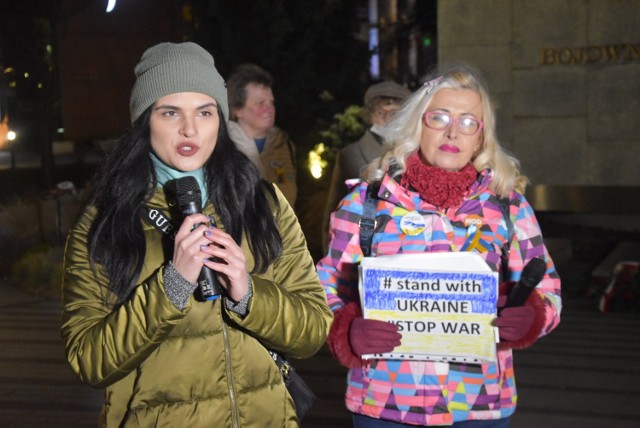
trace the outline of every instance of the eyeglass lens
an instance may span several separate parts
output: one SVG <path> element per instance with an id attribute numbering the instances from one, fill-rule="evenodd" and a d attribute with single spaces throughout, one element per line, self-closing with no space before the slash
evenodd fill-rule
<path id="1" fill-rule="evenodd" d="M 426 125 L 432 129 L 441 130 L 448 128 L 452 123 L 457 125 L 457 130 L 461 133 L 467 135 L 475 135 L 481 126 L 479 121 L 471 117 L 465 116 L 458 119 L 453 119 L 449 114 L 442 112 L 426 112 L 425 119 Z"/>

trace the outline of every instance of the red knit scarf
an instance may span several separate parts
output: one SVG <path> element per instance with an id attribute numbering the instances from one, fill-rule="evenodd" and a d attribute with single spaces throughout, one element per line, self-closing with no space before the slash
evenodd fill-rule
<path id="1" fill-rule="evenodd" d="M 459 205 L 467 192 L 477 177 L 477 172 L 471 163 L 467 164 L 465 167 L 458 171 L 450 172 L 438 167 L 431 166 L 423 162 L 418 152 L 415 152 L 407 158 L 406 165 L 406 171 L 403 176 L 400 184 L 404 187 L 408 189 L 410 186 L 418 192 L 423 200 L 441 209 L 445 209 Z"/>

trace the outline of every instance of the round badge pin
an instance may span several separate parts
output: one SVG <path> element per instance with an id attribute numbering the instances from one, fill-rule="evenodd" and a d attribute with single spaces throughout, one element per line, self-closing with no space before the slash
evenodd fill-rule
<path id="1" fill-rule="evenodd" d="M 423 232 L 426 226 L 425 219 L 421 214 L 416 211 L 410 211 L 401 218 L 400 225 L 401 229 L 405 234 L 414 236 L 419 234 Z"/>

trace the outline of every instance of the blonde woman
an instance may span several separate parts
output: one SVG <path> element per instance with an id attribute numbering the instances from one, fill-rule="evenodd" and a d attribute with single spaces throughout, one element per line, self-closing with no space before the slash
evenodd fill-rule
<path id="1" fill-rule="evenodd" d="M 495 135 L 495 115 L 487 89 L 479 73 L 469 67 L 457 67 L 438 74 L 410 96 L 381 133 L 391 148 L 368 167 L 366 178 L 345 197 L 331 217 L 329 252 L 316 266 L 335 318 L 328 339 L 329 348 L 340 363 L 349 368 L 345 406 L 353 413 L 354 427 L 447 426 L 489 428 L 507 428 L 517 402 L 511 349 L 527 347 L 557 326 L 561 309 L 560 280 L 543 242 L 542 235 L 533 211 L 523 194 L 527 179 L 520 174 L 518 161 L 501 148 Z M 497 363 L 473 364 L 447 362 L 376 359 L 363 360 L 362 355 L 390 352 L 402 342 L 402 335 L 395 324 L 363 318 L 358 295 L 358 266 L 363 257 L 363 248 L 370 248 L 370 256 L 394 255 L 414 253 L 473 251 L 478 253 L 493 271 L 505 274 L 497 306 L 502 309 L 506 293 L 520 277 L 523 268 L 532 258 L 542 258 L 546 267 L 544 276 L 524 305 L 500 310 L 495 321 L 501 341 L 497 346 Z M 375 226 L 370 246 L 360 241 L 360 221 L 369 187 L 375 188 Z M 468 239 L 471 232 L 480 235 L 483 246 L 469 247 Z"/>

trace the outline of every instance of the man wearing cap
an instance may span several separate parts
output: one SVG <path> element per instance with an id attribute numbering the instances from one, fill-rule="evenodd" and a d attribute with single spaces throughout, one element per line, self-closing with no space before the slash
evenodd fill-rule
<path id="1" fill-rule="evenodd" d="M 348 145 L 338 152 L 335 162 L 330 186 L 328 194 L 323 225 L 323 249 L 327 248 L 327 232 L 329 223 L 330 213 L 334 211 L 340 201 L 350 191 L 344 181 L 354 178 L 361 178 L 361 173 L 364 167 L 381 155 L 383 142 L 378 131 L 380 127 L 385 125 L 399 108 L 402 102 L 410 93 L 408 89 L 392 81 L 384 81 L 370 86 L 365 93 L 364 98 L 363 117 L 366 122 L 371 125 L 359 140 Z"/>

